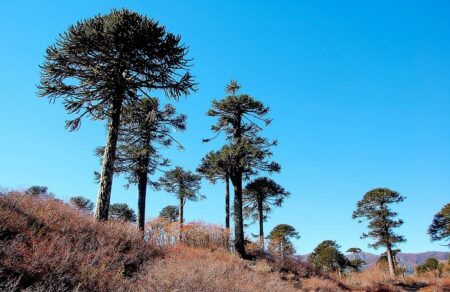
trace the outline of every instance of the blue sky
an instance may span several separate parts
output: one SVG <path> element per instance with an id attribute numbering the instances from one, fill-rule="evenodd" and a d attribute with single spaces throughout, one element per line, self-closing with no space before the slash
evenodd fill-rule
<path id="1" fill-rule="evenodd" d="M 450 20 L 448 13 L 450 6 L 446 1 L 154 1 L 3 1 L 0 10 L 0 167 L 0 187 L 23 188 L 32 185 L 45 185 L 60 197 L 66 199 L 74 195 L 83 195 L 95 201 L 98 187 L 93 180 L 93 171 L 100 167 L 92 149 L 105 143 L 105 127 L 103 123 L 85 120 L 79 132 L 71 133 L 64 130 L 64 120 L 68 117 L 60 103 L 52 104 L 36 96 L 36 85 L 39 81 L 39 69 L 46 47 L 71 24 L 99 13 L 106 13 L 112 8 L 126 7 L 158 20 L 171 32 L 182 35 L 182 39 L 190 48 L 189 56 L 193 58 L 192 72 L 199 84 L 199 91 L 176 104 L 178 111 L 188 115 L 188 130 L 177 136 L 185 146 L 185 151 L 168 150 L 164 153 L 176 164 L 193 170 L 207 151 L 219 148 L 223 140 L 202 144 L 200 139 L 212 136 L 208 128 L 215 121 L 205 115 L 213 99 L 224 97 L 224 85 L 232 78 L 242 83 L 242 91 L 252 95 L 271 107 L 272 124 L 263 134 L 280 142 L 274 150 L 274 157 L 282 166 L 282 172 L 272 177 L 293 194 L 282 208 L 275 209 L 265 227 L 267 233 L 275 224 L 286 223 L 294 226 L 303 237 L 295 242 L 299 253 L 308 253 L 324 239 L 335 239 L 345 249 L 355 245 L 369 251 L 367 241 L 358 238 L 366 228 L 350 218 L 355 205 L 365 192 L 375 187 L 389 187 L 406 196 L 407 200 L 395 208 L 406 223 L 399 231 L 409 240 L 400 246 L 405 253 L 448 249 L 430 241 L 426 233 L 433 216 L 450 199 Z M 224 219 L 223 185 L 211 185 L 204 180 L 202 188 L 207 200 L 187 204 L 185 214 L 188 219 L 222 224 Z M 125 202 L 136 208 L 136 188 L 123 189 L 124 180 L 120 177 L 114 181 L 112 202 Z M 147 203 L 149 217 L 154 217 L 164 205 L 177 203 L 168 193 L 149 191 Z M 256 226 L 250 226 L 247 233 L 257 233 Z"/>

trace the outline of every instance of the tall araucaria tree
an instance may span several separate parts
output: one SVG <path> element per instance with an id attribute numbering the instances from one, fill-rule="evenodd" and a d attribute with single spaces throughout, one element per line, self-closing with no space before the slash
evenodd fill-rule
<path id="1" fill-rule="evenodd" d="M 361 238 L 372 238 L 375 242 L 368 245 L 376 249 L 380 247 L 385 247 L 389 271 L 391 276 L 395 276 L 395 261 L 393 252 L 393 248 L 399 243 L 405 242 L 407 240 L 402 236 L 394 233 L 394 229 L 400 227 L 403 223 L 402 219 L 397 219 L 397 212 L 393 212 L 390 205 L 404 201 L 405 197 L 401 196 L 398 192 L 393 191 L 387 188 L 377 188 L 368 192 L 364 195 L 363 199 L 357 202 L 357 207 L 352 216 L 354 219 L 358 218 L 360 223 L 364 220 L 368 221 L 369 232 L 362 235 Z"/>
<path id="2" fill-rule="evenodd" d="M 201 163 L 197 169 L 197 173 L 198 172 L 212 183 L 215 184 L 218 180 L 222 180 L 225 184 L 225 226 L 228 230 L 230 227 L 230 193 L 229 182 L 230 184 L 229 174 L 231 169 L 231 165 L 229 161 L 225 161 L 221 155 L 220 151 L 212 151 L 202 158 Z"/>
<path id="3" fill-rule="evenodd" d="M 264 221 L 267 221 L 268 215 L 271 211 L 273 206 L 280 207 L 283 203 L 285 198 L 289 197 L 291 194 L 273 180 L 266 177 L 260 177 L 248 183 L 243 192 L 243 200 L 244 216 L 248 218 L 252 218 L 253 222 L 258 221 L 259 225 L 259 238 L 262 248 L 264 248 Z"/>
<path id="4" fill-rule="evenodd" d="M 191 61 L 186 57 L 188 50 L 181 42 L 181 38 L 170 33 L 156 21 L 126 9 L 112 11 L 106 15 L 99 15 L 87 20 L 80 21 L 59 36 L 54 45 L 48 47 L 44 62 L 41 66 L 41 78 L 38 95 L 47 97 L 53 102 L 58 98 L 62 98 L 65 109 L 70 114 L 75 114 L 74 118 L 66 122 L 66 128 L 71 131 L 79 129 L 82 117 L 89 117 L 94 120 L 108 120 L 107 137 L 100 180 L 100 185 L 95 216 L 99 220 L 107 220 L 108 216 L 113 175 L 113 167 L 115 159 L 119 128 L 123 106 L 128 105 L 143 96 L 148 96 L 152 90 L 162 90 L 168 98 L 178 99 L 180 96 L 189 94 L 196 86 L 188 70 Z"/>
<path id="5" fill-rule="evenodd" d="M 155 186 L 156 183 L 151 181 L 148 177 L 162 168 L 169 165 L 169 160 L 162 157 L 158 150 L 158 146 L 168 147 L 173 143 L 177 143 L 179 148 L 183 146 L 173 137 L 172 131 L 184 131 L 186 127 L 186 115 L 177 114 L 173 106 L 167 105 L 160 109 L 159 100 L 154 98 L 143 98 L 124 108 L 119 133 L 117 153 L 114 168 L 114 173 L 123 173 L 127 174 L 128 184 L 137 184 L 138 188 L 138 228 L 144 232 L 145 216 L 145 209 L 147 189 L 148 184 Z M 103 153 L 103 148 L 98 148 L 97 154 Z"/>
<path id="6" fill-rule="evenodd" d="M 428 232 L 430 236 L 432 241 L 438 241 L 443 240 L 449 242 L 447 244 L 450 248 L 450 203 L 447 203 L 434 217 L 432 223 L 429 227 Z"/>
<path id="7" fill-rule="evenodd" d="M 184 206 L 187 200 L 194 201 L 204 198 L 204 196 L 200 194 L 200 188 L 201 176 L 177 166 L 172 170 L 165 172 L 164 176 L 160 177 L 158 185 L 167 192 L 174 194 L 178 198 L 179 202 L 179 223 L 180 227 L 179 236 L 180 242 L 182 239 L 182 233 L 184 217 Z"/>
<path id="8" fill-rule="evenodd" d="M 234 233 L 235 237 L 234 242 L 236 252 L 243 258 L 245 255 L 245 248 L 243 222 L 242 187 L 242 183 L 245 173 L 249 170 L 255 174 L 259 171 L 275 172 L 279 172 L 280 168 L 279 164 L 266 160 L 272 156 L 270 149 L 272 146 L 276 145 L 276 141 L 270 141 L 264 138 L 257 136 L 262 129 L 257 122 L 260 121 L 268 125 L 272 122 L 267 116 L 269 108 L 265 106 L 259 101 L 247 94 L 236 95 L 234 90 L 232 94 L 221 100 L 214 100 L 211 108 L 207 114 L 212 117 L 217 117 L 217 123 L 211 127 L 212 131 L 216 133 L 216 137 L 223 131 L 230 144 L 223 147 L 220 154 L 232 161 L 229 176 L 234 188 Z M 237 83 L 233 82 L 227 88 L 238 88 Z M 206 142 L 211 139 L 205 139 Z"/>

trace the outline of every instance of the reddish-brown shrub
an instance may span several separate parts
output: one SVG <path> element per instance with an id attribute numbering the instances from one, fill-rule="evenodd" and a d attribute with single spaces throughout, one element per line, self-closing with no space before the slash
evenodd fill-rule
<path id="1" fill-rule="evenodd" d="M 119 287 L 123 290 L 128 290 L 133 281 L 133 277 L 150 259 L 158 254 L 158 250 L 143 241 L 138 231 L 133 227 L 124 223 L 112 222 L 97 223 L 93 219 L 62 202 L 53 198 L 30 196 L 19 193 L 11 193 L 0 198 L 0 284 L 1 290 L 13 287 L 20 289 L 28 288 L 32 290 L 68 290 L 76 288 L 80 290 L 115 290 Z"/>

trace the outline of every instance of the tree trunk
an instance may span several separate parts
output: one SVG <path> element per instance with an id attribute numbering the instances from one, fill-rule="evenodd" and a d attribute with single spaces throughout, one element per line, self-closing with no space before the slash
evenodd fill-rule
<path id="1" fill-rule="evenodd" d="M 387 249 L 386 255 L 388 260 L 388 265 L 390 276 L 393 277 L 395 276 L 394 260 L 391 248 L 392 247 L 388 246 Z"/>
<path id="2" fill-rule="evenodd" d="M 242 173 L 239 173 L 233 182 L 234 188 L 234 214 L 235 236 L 235 250 L 241 258 L 245 258 L 245 248 L 244 233 L 243 224 L 242 201 Z"/>
<path id="3" fill-rule="evenodd" d="M 112 110 L 108 126 L 107 142 L 104 152 L 102 170 L 100 179 L 100 183 L 95 216 L 96 220 L 108 220 L 110 201 L 114 170 L 114 164 L 119 131 L 122 102 L 122 97 L 118 95 L 114 99 L 112 105 Z"/>
<path id="4" fill-rule="evenodd" d="M 225 193 L 225 225 L 226 229 L 229 229 L 230 227 L 230 192 L 229 177 L 230 176 L 226 175 L 225 184 L 226 184 Z"/>
<path id="5" fill-rule="evenodd" d="M 146 199 L 146 195 L 148 179 L 147 172 L 143 172 L 138 174 L 138 227 L 140 231 L 144 232 L 145 220 Z M 147 165 L 148 167 L 148 162 Z"/>
<path id="6" fill-rule="evenodd" d="M 183 198 L 180 198 L 179 207 L 179 242 L 183 241 L 182 240 L 182 231 L 183 227 L 184 213 L 184 205 Z"/>
<path id="7" fill-rule="evenodd" d="M 264 250 L 264 238 L 263 221 L 263 206 L 262 201 L 258 201 L 258 211 L 259 229 L 259 239 L 262 250 Z"/>

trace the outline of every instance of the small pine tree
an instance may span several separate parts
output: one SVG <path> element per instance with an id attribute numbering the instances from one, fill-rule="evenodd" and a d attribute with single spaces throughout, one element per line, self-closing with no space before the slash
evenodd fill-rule
<path id="1" fill-rule="evenodd" d="M 81 210 L 85 211 L 89 213 L 92 213 L 94 209 L 94 203 L 90 200 L 87 198 L 80 196 L 70 197 L 70 203 Z"/>
<path id="2" fill-rule="evenodd" d="M 165 207 L 160 211 L 159 216 L 160 217 L 166 220 L 171 223 L 175 222 L 178 220 L 179 216 L 179 209 L 177 206 L 171 205 L 169 205 Z"/>
<path id="3" fill-rule="evenodd" d="M 296 251 L 290 239 L 296 239 L 300 238 L 299 234 L 292 225 L 284 224 L 279 224 L 274 227 L 267 237 L 269 240 L 269 251 L 273 254 L 282 258 L 283 259 L 288 256 L 294 255 Z"/>
<path id="4" fill-rule="evenodd" d="M 450 241 L 450 203 L 447 203 L 434 217 L 432 223 L 428 229 L 428 233 L 430 236 L 432 241 Z M 450 242 L 446 245 L 450 247 Z"/>
<path id="5" fill-rule="evenodd" d="M 324 272 L 338 272 L 340 273 L 347 268 L 351 266 L 349 260 L 339 251 L 340 245 L 333 240 L 325 240 L 316 247 L 312 253 L 308 256 L 308 260 L 316 269 L 320 269 Z"/>
<path id="6" fill-rule="evenodd" d="M 264 177 L 260 177 L 248 183 L 243 192 L 243 196 L 244 216 L 248 218 L 252 218 L 254 222 L 258 221 L 259 225 L 259 238 L 262 248 L 264 248 L 264 221 L 267 221 L 268 215 L 271 211 L 273 206 L 281 206 L 286 198 L 290 196 L 290 193 L 270 178 Z"/>
<path id="7" fill-rule="evenodd" d="M 172 170 L 165 172 L 164 176 L 160 177 L 158 185 L 163 188 L 166 192 L 174 194 L 178 198 L 179 202 L 179 221 L 180 229 L 179 236 L 180 242 L 182 239 L 182 233 L 184 217 L 184 206 L 187 200 L 194 201 L 204 198 L 204 196 L 199 193 L 200 189 L 201 176 L 197 175 L 190 171 L 185 171 L 182 167 L 177 166 Z"/>
<path id="8" fill-rule="evenodd" d="M 136 215 L 134 210 L 130 208 L 127 204 L 123 203 L 114 203 L 116 204 L 111 204 L 110 209 L 109 219 L 118 220 L 129 222 L 136 222 Z"/>

